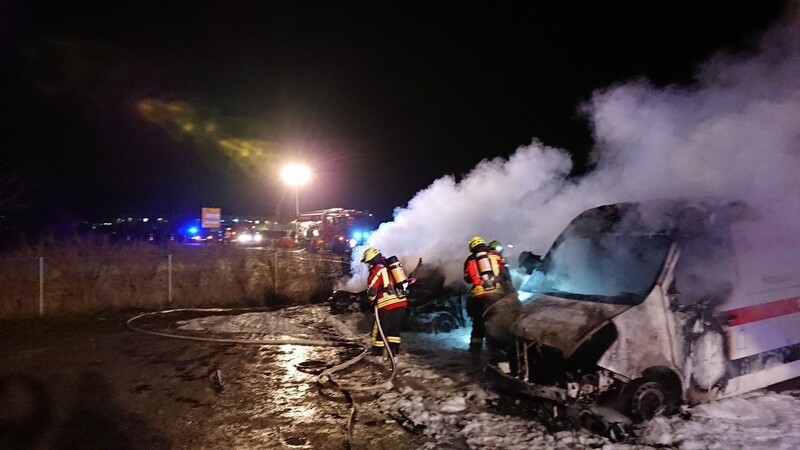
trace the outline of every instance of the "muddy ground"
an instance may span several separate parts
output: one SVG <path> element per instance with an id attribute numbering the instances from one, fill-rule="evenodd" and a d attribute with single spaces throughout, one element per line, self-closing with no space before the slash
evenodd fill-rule
<path id="1" fill-rule="evenodd" d="M 0 448 L 49 449 L 207 449 L 231 448 L 342 449 L 348 446 L 345 430 L 349 406 L 341 392 L 318 389 L 313 376 L 298 369 L 296 364 L 308 360 L 344 361 L 355 349 L 292 346 L 262 346 L 186 341 L 135 333 L 124 324 L 133 314 L 116 313 L 45 321 L 0 322 Z M 418 448 L 426 442 L 423 437 L 406 432 L 397 423 L 380 414 L 367 393 L 356 397 L 359 407 L 352 448 L 389 449 Z"/>

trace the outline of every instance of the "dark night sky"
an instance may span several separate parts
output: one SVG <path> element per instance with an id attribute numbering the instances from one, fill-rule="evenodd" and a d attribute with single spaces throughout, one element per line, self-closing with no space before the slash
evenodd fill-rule
<path id="1" fill-rule="evenodd" d="M 657 85 L 691 83 L 695 67 L 717 50 L 746 48 L 751 39 L 780 16 L 786 2 L 758 1 L 746 7 L 730 2 L 492 2 L 466 7 L 464 2 L 212 2 L 4 1 L 0 1 L 0 93 L 3 113 L 1 139 L 5 174 L 17 174 L 24 194 L 18 202 L 27 216 L 48 219 L 69 217 L 90 219 L 140 213 L 169 214 L 197 211 L 201 206 L 221 206 L 224 213 L 259 214 L 291 213 L 295 199 L 276 177 L 281 162 L 300 157 L 314 166 L 315 180 L 300 191 L 301 209 L 341 206 L 372 210 L 385 221 L 394 207 L 405 205 L 416 193 L 444 174 L 463 175 L 482 159 L 508 155 L 534 138 L 572 152 L 577 172 L 586 171 L 591 131 L 576 109 L 594 90 L 643 75 Z"/>

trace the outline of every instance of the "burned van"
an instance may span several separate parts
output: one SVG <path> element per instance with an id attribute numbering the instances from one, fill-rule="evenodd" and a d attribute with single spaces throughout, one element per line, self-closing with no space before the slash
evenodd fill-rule
<path id="1" fill-rule="evenodd" d="M 608 205 L 586 210 L 570 222 L 519 289 L 519 311 L 510 329 L 514 341 L 505 346 L 505 358 L 489 367 L 505 387 L 582 410 L 621 412 L 635 421 L 647 420 L 665 409 L 731 396 L 800 376 L 800 238 L 788 226 L 760 216 L 744 204 L 703 201 L 666 201 L 643 204 L 627 203 Z"/>

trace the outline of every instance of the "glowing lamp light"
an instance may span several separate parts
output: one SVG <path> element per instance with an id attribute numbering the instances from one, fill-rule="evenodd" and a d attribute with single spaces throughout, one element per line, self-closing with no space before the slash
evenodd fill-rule
<path id="1" fill-rule="evenodd" d="M 308 166 L 300 164 L 291 164 L 284 167 L 281 172 L 281 176 L 284 182 L 292 186 L 299 186 L 307 183 L 311 177 L 311 172 Z"/>
<path id="2" fill-rule="evenodd" d="M 284 182 L 288 185 L 294 187 L 295 195 L 295 215 L 300 216 L 299 197 L 299 187 L 302 185 L 307 183 L 311 178 L 311 171 L 308 166 L 301 164 L 289 164 L 282 169 L 281 176 Z"/>
<path id="3" fill-rule="evenodd" d="M 362 237 L 362 232 L 358 231 L 355 231 L 353 234 L 353 239 L 357 241 L 358 239 L 359 241 Z"/>
<path id="4" fill-rule="evenodd" d="M 189 227 L 188 230 L 187 230 L 190 235 L 197 235 L 199 231 L 199 230 L 197 227 L 193 226 L 191 227 Z"/>

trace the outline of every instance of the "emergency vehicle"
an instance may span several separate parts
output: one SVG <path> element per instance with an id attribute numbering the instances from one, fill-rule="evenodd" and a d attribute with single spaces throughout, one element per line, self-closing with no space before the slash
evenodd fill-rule
<path id="1" fill-rule="evenodd" d="M 297 223 L 299 231 L 298 244 L 315 251 L 325 250 L 342 254 L 347 252 L 356 246 L 364 244 L 375 228 L 373 215 L 369 212 L 352 209 L 338 208 L 330 208 L 328 209 L 306 212 L 297 216 Z"/>

